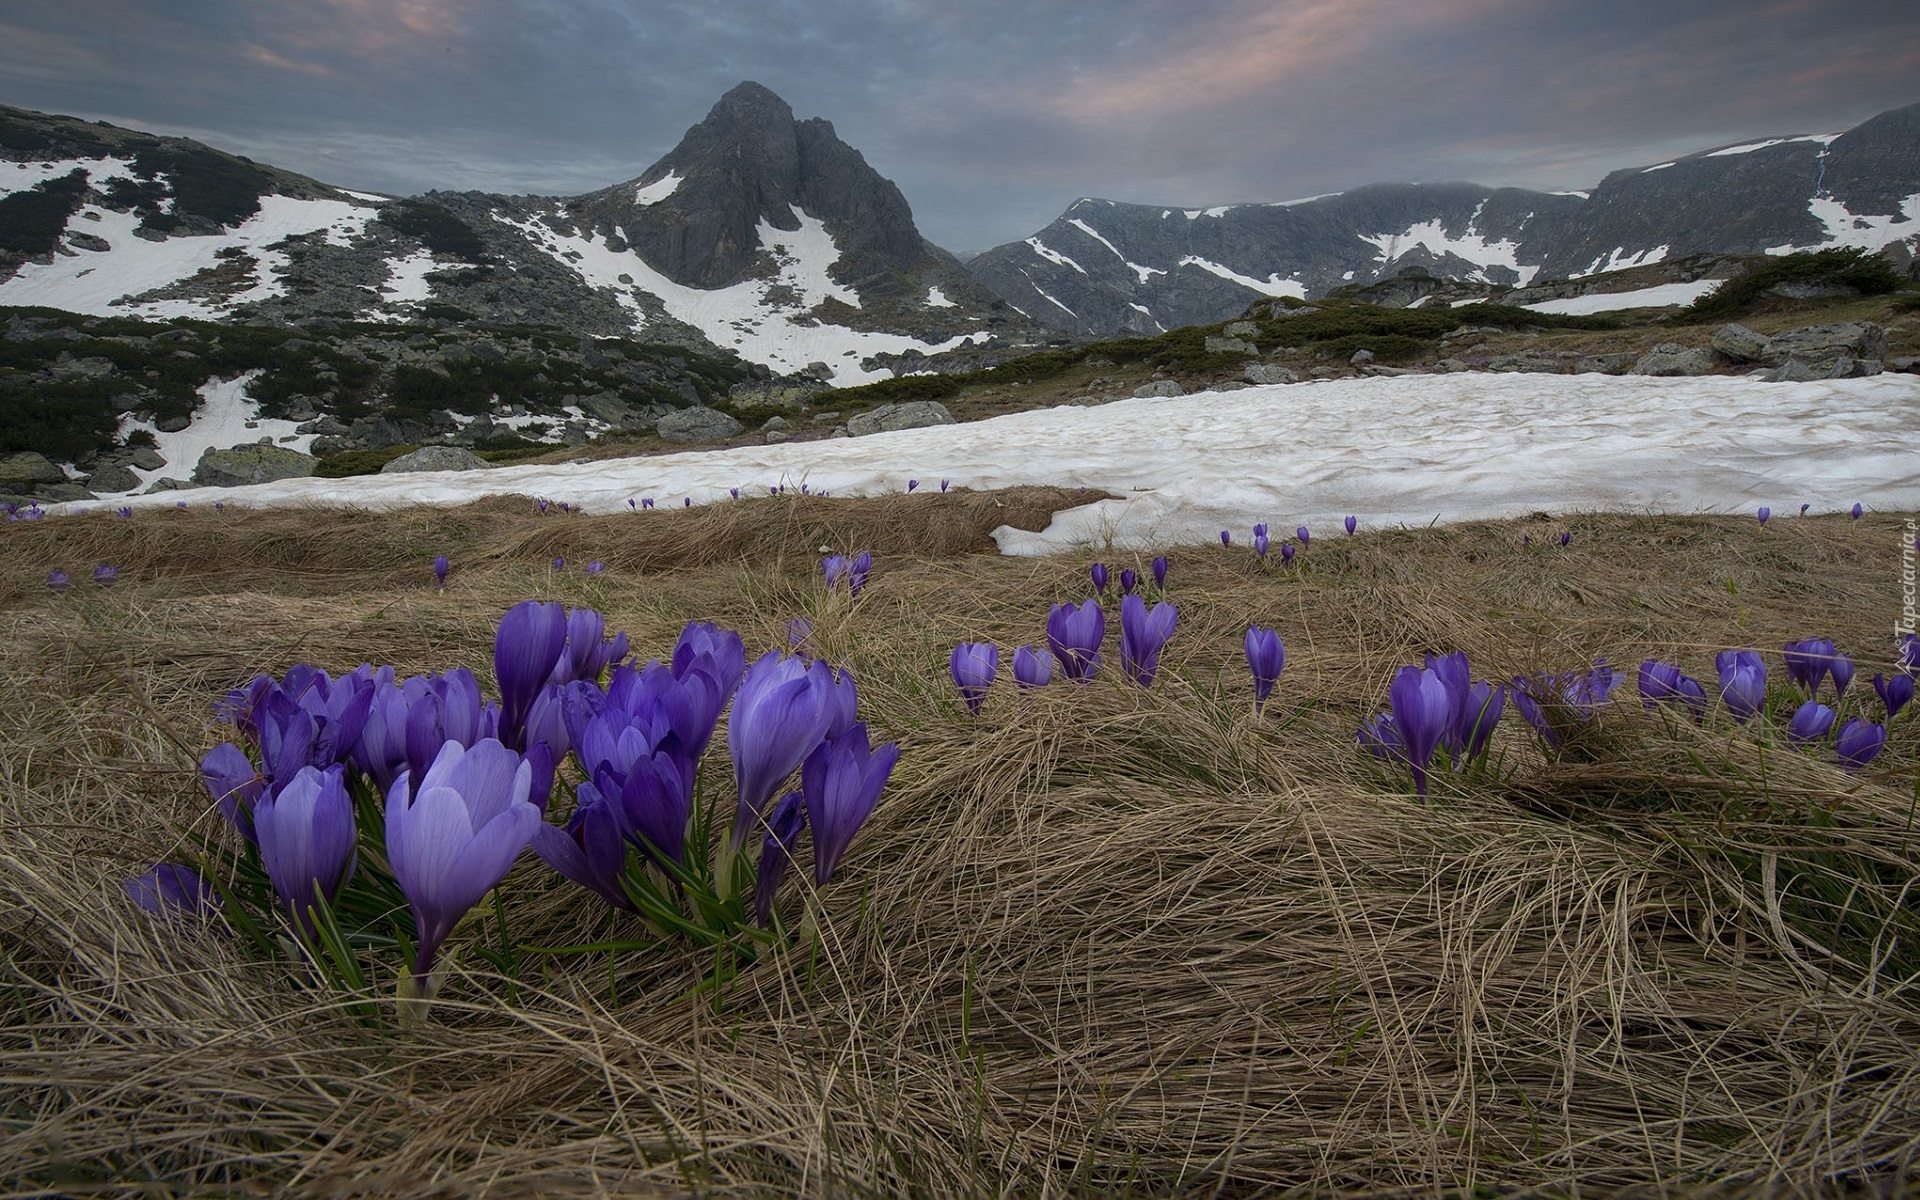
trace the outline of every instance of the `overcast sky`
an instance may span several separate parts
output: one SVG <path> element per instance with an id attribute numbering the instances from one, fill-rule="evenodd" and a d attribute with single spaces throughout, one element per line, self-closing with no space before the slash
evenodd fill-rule
<path id="1" fill-rule="evenodd" d="M 1609 170 L 1764 134 L 1837 131 L 1884 110 L 1920 101 L 1920 3 L 1915 0 L 280 0 L 5 0 L 0 3 L 0 103 L 188 136 L 338 185 L 401 194 L 435 188 L 573 194 L 637 176 L 738 81 L 752 78 L 780 94 L 801 117 L 824 117 L 907 195 L 924 235 L 966 254 L 1034 233 L 1080 196 L 1188 206 L 1301 197 L 1379 181 L 1459 179 L 1551 189 L 1589 187 Z"/>

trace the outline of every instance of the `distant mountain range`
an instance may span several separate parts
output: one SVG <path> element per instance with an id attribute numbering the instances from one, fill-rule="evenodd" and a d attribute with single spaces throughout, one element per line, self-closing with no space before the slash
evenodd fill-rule
<path id="1" fill-rule="evenodd" d="M 1884 250 L 1908 266 L 1920 251 L 1920 104 L 1881 114 L 1844 133 L 1776 137 L 1702 151 L 1671 161 L 1613 172 L 1589 192 L 1552 193 L 1460 183 L 1379 184 L 1297 201 L 1198 208 L 1162 207 L 1082 198 L 1036 235 L 986 251 L 967 264 L 976 278 L 1033 320 L 1073 333 L 1151 332 L 1231 318 L 1260 296 L 1317 297 L 1346 285 L 1375 283 L 1417 268 L 1442 278 L 1517 286 L 1708 253 L 1774 253 L 1838 245 Z"/>
<path id="2" fill-rule="evenodd" d="M 906 198 L 822 119 L 797 120 L 781 98 L 755 83 L 738 84 L 668 154 L 631 180 L 575 198 L 436 192 L 404 199 L 353 193 L 189 141 L 0 107 L 0 305 L 40 305 L 89 314 L 297 322 L 314 318 L 549 326 L 577 336 L 616 336 L 737 355 L 776 372 L 854 384 L 916 367 L 932 356 L 1065 334 L 1148 332 L 1234 317 L 1261 296 L 1312 297 L 1418 270 L 1492 290 L 1706 253 L 1759 253 L 1841 244 L 1881 249 L 1910 261 L 1920 245 L 1920 104 L 1886 113 L 1842 134 L 1775 137 L 1611 174 L 1588 193 L 1547 193 L 1464 183 L 1378 184 L 1299 201 L 1192 208 L 1081 200 L 1035 236 L 986 251 L 965 265 L 919 235 Z M 1382 303 L 1418 299 L 1385 289 Z"/>

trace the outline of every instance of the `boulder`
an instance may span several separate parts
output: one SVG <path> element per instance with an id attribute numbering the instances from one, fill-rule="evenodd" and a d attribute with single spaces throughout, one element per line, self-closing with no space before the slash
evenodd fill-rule
<path id="1" fill-rule="evenodd" d="M 1702 348 L 1691 348 L 1675 343 L 1662 343 L 1641 355 L 1635 364 L 1632 373 L 1651 376 L 1698 376 L 1710 373 L 1719 362 L 1713 350 Z"/>
<path id="2" fill-rule="evenodd" d="M 1843 322 L 1811 326 L 1785 332 L 1769 339 L 1762 361 L 1769 366 L 1781 366 L 1791 358 L 1798 358 L 1817 373 L 1830 366 L 1843 355 L 1850 356 L 1855 362 L 1884 359 L 1887 347 L 1886 330 L 1871 322 Z"/>
<path id="3" fill-rule="evenodd" d="M 126 467 L 114 464 L 107 464 L 97 468 L 88 476 L 87 487 L 97 493 L 119 493 L 130 492 L 139 486 L 141 480 L 134 472 Z"/>
<path id="4" fill-rule="evenodd" d="M 1259 351 L 1253 343 L 1236 337 L 1210 337 L 1204 337 L 1204 350 L 1209 353 L 1236 353 L 1258 357 Z"/>
<path id="5" fill-rule="evenodd" d="M 1288 384 L 1298 382 L 1298 375 L 1284 364 L 1252 363 L 1246 366 L 1243 372 L 1243 379 L 1250 384 Z"/>
<path id="6" fill-rule="evenodd" d="M 944 405 L 935 401 L 909 401 L 901 403 L 883 405 L 867 412 L 854 415 L 847 420 L 846 426 L 849 436 L 865 436 L 875 433 L 954 424 L 956 420 Z"/>
<path id="7" fill-rule="evenodd" d="M 318 460 L 307 454 L 281 447 L 256 443 L 235 446 L 224 450 L 209 448 L 201 457 L 192 474 L 192 482 L 198 486 L 233 487 L 312 476 Z"/>
<path id="8" fill-rule="evenodd" d="M 719 440 L 736 436 L 745 430 L 737 420 L 715 409 L 697 405 L 671 411 L 659 418 L 656 424 L 657 435 L 673 442 L 699 442 Z"/>
<path id="9" fill-rule="evenodd" d="M 1761 362 L 1765 357 L 1770 339 L 1739 324 L 1728 324 L 1715 330 L 1710 339 L 1711 347 L 1734 362 L 1743 363 Z"/>
<path id="10" fill-rule="evenodd" d="M 1507 373 L 1564 373 L 1563 363 L 1557 358 L 1528 353 L 1496 356 L 1486 363 L 1485 369 L 1492 372 Z"/>
<path id="11" fill-rule="evenodd" d="M 1613 376 L 1625 375 L 1632 371 L 1640 356 L 1630 352 L 1613 352 L 1583 356 L 1576 361 L 1573 368 L 1574 374 L 1598 373 Z"/>
<path id="12" fill-rule="evenodd" d="M 33 492 L 37 498 L 51 502 L 66 502 L 92 500 L 98 498 L 94 492 L 87 487 L 76 482 L 65 481 L 58 483 L 38 485 Z"/>
<path id="13" fill-rule="evenodd" d="M 1373 364 L 1375 358 L 1374 353 L 1369 349 L 1362 348 L 1357 350 L 1350 356 L 1349 365 L 1356 367 L 1362 367 Z"/>
<path id="14" fill-rule="evenodd" d="M 1170 380 L 1162 380 L 1136 387 L 1132 394 L 1134 398 L 1171 397 L 1184 395 L 1183 387 L 1176 381 Z"/>
<path id="15" fill-rule="evenodd" d="M 392 473 L 483 470 L 492 468 L 492 464 L 468 450 L 456 446 L 428 445 L 398 457 L 382 465 L 380 474 Z"/>
<path id="16" fill-rule="evenodd" d="M 130 465 L 141 470 L 153 471 L 165 468 L 168 460 L 153 448 L 142 446 L 134 448 L 129 457 Z"/>
<path id="17" fill-rule="evenodd" d="M 788 442 L 790 435 L 782 429 L 772 429 L 764 432 L 763 436 L 765 444 L 773 445 Z"/>
<path id="18" fill-rule="evenodd" d="M 59 466 L 37 452 L 23 451 L 0 456 L 0 491 L 25 493 L 40 485 L 53 485 L 67 482 L 67 475 Z"/>
<path id="19" fill-rule="evenodd" d="M 170 491 L 187 489 L 189 485 L 183 481 L 169 477 L 165 477 L 152 480 L 142 494 L 152 494 Z"/>
<path id="20" fill-rule="evenodd" d="M 155 428 L 158 432 L 167 433 L 181 432 L 187 429 L 191 423 L 191 416 L 177 414 L 159 417 L 155 422 Z"/>
<path id="21" fill-rule="evenodd" d="M 1250 339 L 1258 335 L 1258 327 L 1255 322 L 1244 320 L 1227 323 L 1223 328 L 1222 335 L 1229 338 L 1245 338 Z"/>

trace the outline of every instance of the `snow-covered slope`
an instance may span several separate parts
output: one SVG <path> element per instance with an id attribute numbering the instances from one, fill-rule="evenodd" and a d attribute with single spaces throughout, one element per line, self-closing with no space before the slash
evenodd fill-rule
<path id="1" fill-rule="evenodd" d="M 1261 520 L 1331 536 L 1350 512 L 1370 527 L 1511 516 L 1534 511 L 1748 511 L 1762 503 L 1785 515 L 1804 503 L 1829 512 L 1859 502 L 1882 509 L 1920 510 L 1920 459 L 1909 452 L 1920 380 L 1900 375 L 1812 383 L 1773 384 L 1733 377 L 1666 378 L 1465 374 L 1352 380 L 1054 408 L 970 423 L 863 437 L 611 460 L 579 465 L 505 467 L 488 471 L 319 479 L 133 498 L 126 503 L 341 504 L 379 508 L 415 503 L 454 504 L 489 495 L 524 493 L 610 514 L 648 497 L 663 506 L 722 503 L 784 484 L 849 496 L 902 492 L 911 478 L 932 492 L 941 480 L 973 489 L 1042 484 L 1100 489 L 1118 496 L 1064 512 L 1043 532 L 1002 529 L 995 534 L 1004 553 L 1034 556 L 1076 546 L 1148 547 L 1206 542 Z M 1419 413 L 1419 420 L 1382 420 L 1382 413 Z"/>

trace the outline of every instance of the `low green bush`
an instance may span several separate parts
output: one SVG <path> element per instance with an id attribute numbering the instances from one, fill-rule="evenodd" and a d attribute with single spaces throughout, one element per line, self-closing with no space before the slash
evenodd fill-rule
<path id="1" fill-rule="evenodd" d="M 1760 304 L 1770 288 L 1791 283 L 1846 288 L 1863 295 L 1884 295 L 1899 289 L 1904 281 L 1885 258 L 1858 248 L 1840 247 L 1817 251 L 1797 253 L 1774 258 L 1695 301 L 1687 312 L 1695 317 L 1718 318 L 1742 314 Z"/>

